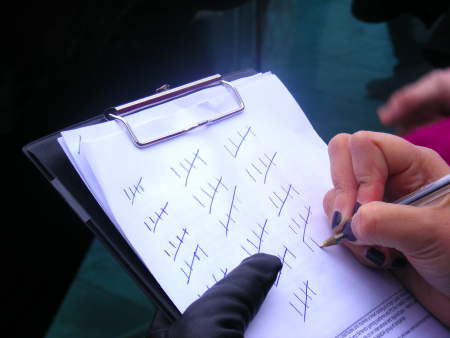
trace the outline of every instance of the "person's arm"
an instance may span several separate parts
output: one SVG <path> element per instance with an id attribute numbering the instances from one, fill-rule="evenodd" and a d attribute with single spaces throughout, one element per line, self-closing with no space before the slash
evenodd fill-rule
<path id="1" fill-rule="evenodd" d="M 400 280 L 426 308 L 445 324 L 450 327 L 450 195 L 436 205 L 421 207 L 408 206 L 389 203 L 433 181 L 450 173 L 450 168 L 435 151 L 426 148 L 415 146 L 399 137 L 388 134 L 369 132 L 359 132 L 352 135 L 341 134 L 333 138 L 329 144 L 329 150 L 334 188 L 327 193 L 324 199 L 324 208 L 332 223 L 338 213 L 342 216 L 334 228 L 336 232 L 341 232 L 344 228 L 353 235 L 352 241 L 344 241 L 345 245 L 349 248 L 359 261 L 372 267 L 383 268 L 405 267 L 394 270 Z"/>

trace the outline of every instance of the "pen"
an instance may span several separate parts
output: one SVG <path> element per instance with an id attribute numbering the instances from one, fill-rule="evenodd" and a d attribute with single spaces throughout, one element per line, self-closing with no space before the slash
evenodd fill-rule
<path id="1" fill-rule="evenodd" d="M 448 193 L 450 193 L 450 174 L 449 174 L 431 183 L 426 185 L 411 193 L 391 203 L 396 204 L 418 206 L 416 207 L 428 205 L 438 201 Z M 333 235 L 322 243 L 320 247 L 323 248 L 330 246 L 335 245 L 339 243 L 346 238 L 346 235 L 342 232 Z"/>

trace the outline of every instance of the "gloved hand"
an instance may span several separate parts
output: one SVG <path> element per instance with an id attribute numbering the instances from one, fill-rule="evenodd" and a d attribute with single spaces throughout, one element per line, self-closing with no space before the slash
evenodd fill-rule
<path id="1" fill-rule="evenodd" d="M 275 256 L 260 253 L 244 259 L 242 263 L 221 280 L 203 294 L 203 296 L 191 304 L 180 319 L 168 327 L 164 328 L 154 328 L 150 334 L 150 338 L 242 338 L 249 323 L 254 317 L 274 282 L 282 266 L 280 260 Z"/>

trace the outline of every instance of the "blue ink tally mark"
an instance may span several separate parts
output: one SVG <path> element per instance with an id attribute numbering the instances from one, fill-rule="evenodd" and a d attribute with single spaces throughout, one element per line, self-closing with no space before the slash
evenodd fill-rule
<path id="1" fill-rule="evenodd" d="M 223 268 L 220 269 L 220 273 L 219 280 L 213 273 L 212 276 L 213 278 L 215 283 L 216 283 L 223 278 L 227 276 L 228 270 L 227 268 L 223 269 Z"/>
<path id="2" fill-rule="evenodd" d="M 305 235 L 307 227 L 308 223 L 309 225 L 309 220 L 311 213 L 311 207 L 309 206 L 304 208 L 307 210 L 306 217 L 303 217 L 300 213 L 299 215 L 302 220 L 303 220 L 304 224 L 302 237 L 302 241 L 312 252 L 313 250 L 308 244 L 305 240 Z"/>
<path id="3" fill-rule="evenodd" d="M 266 219 L 262 225 L 258 223 L 257 224 L 259 228 L 259 230 L 258 231 L 252 230 L 252 234 L 256 237 L 251 239 L 247 238 L 246 237 L 246 242 L 251 245 L 251 246 L 256 252 L 254 253 L 260 253 L 264 234 L 268 234 L 267 229 L 266 231 L 267 223 L 268 219 Z M 250 252 L 245 246 L 241 245 L 241 247 L 249 256 L 253 255 Z"/>
<path id="4" fill-rule="evenodd" d="M 228 190 L 224 184 L 223 185 L 223 180 L 222 176 L 221 176 L 214 185 L 213 185 L 210 183 L 208 183 L 208 190 L 201 188 L 202 192 L 210 199 L 209 208 L 209 214 L 211 214 L 212 210 L 213 203 L 217 193 L 220 187 L 224 187 L 227 191 Z"/>
<path id="5" fill-rule="evenodd" d="M 205 206 L 203 202 L 195 195 L 193 195 L 194 200 L 202 207 L 205 208 Z"/>
<path id="6" fill-rule="evenodd" d="M 296 306 L 293 302 L 289 302 L 290 305 L 294 310 L 297 313 L 302 317 L 304 322 L 306 322 L 306 317 L 307 311 L 309 308 L 309 303 L 312 299 L 312 295 L 316 296 L 317 295 L 315 291 L 311 289 L 309 285 L 308 279 L 305 283 L 304 281 L 302 286 L 298 288 L 301 292 L 293 292 L 294 298 L 295 296 L 294 302 L 297 303 L 301 303 L 297 305 Z"/>
<path id="7" fill-rule="evenodd" d="M 199 149 L 197 149 L 196 152 L 192 152 L 193 156 L 191 160 L 187 160 L 185 157 L 183 161 L 179 162 L 177 167 L 171 167 L 170 169 L 173 174 L 177 177 L 184 180 L 184 186 L 187 187 L 191 173 L 193 169 L 197 169 L 197 164 L 207 165 L 206 161 L 199 155 Z"/>
<path id="8" fill-rule="evenodd" d="M 164 251 L 167 255 L 169 257 L 173 259 L 173 261 L 176 261 L 177 256 L 181 247 L 184 242 L 185 236 L 189 234 L 186 228 L 183 228 L 182 231 L 181 236 L 177 235 L 175 240 L 173 241 L 169 241 L 170 246 L 169 250 L 164 250 Z"/>
<path id="9" fill-rule="evenodd" d="M 215 182 L 211 183 L 212 182 L 207 182 L 207 184 L 200 188 L 201 196 L 197 195 L 193 195 L 193 197 L 200 206 L 204 209 L 208 204 L 209 214 L 213 213 L 212 212 L 213 206 L 216 196 L 220 190 L 225 189 L 223 190 L 228 191 L 228 189 L 225 185 L 222 177 L 218 178 L 215 178 Z M 208 200 L 210 201 L 205 201 L 204 199 Z"/>
<path id="10" fill-rule="evenodd" d="M 142 185 L 142 177 L 140 177 L 137 183 L 137 184 L 134 185 L 123 189 L 123 191 L 127 198 L 131 203 L 133 206 L 136 196 L 142 194 L 144 191 L 144 189 Z"/>
<path id="11" fill-rule="evenodd" d="M 291 268 L 291 267 L 288 263 L 288 258 L 291 258 L 296 259 L 296 257 L 284 244 L 284 250 L 282 256 L 278 255 L 279 259 L 280 258 L 282 265 L 282 267 L 279 273 L 275 282 L 275 286 L 277 287 L 281 276 L 283 271 L 284 271 L 284 266 L 287 266 L 290 270 Z"/>
<path id="12" fill-rule="evenodd" d="M 232 217 L 232 213 L 233 209 L 234 209 L 238 210 L 236 206 L 235 207 L 236 193 L 237 186 L 234 186 L 234 188 L 232 198 L 229 209 L 228 214 L 226 214 L 227 218 L 225 223 L 221 220 L 219 220 L 219 222 L 225 229 L 226 237 L 228 234 L 230 222 L 236 223 L 236 222 Z"/>
<path id="13" fill-rule="evenodd" d="M 268 174 L 269 170 L 271 167 L 273 163 L 275 157 L 277 153 L 278 152 L 275 152 L 272 157 L 273 158 L 270 158 L 268 165 L 267 165 L 264 177 L 264 184 L 266 184 Z M 265 155 L 266 157 L 268 156 L 266 155 Z M 260 160 L 262 161 L 261 158 Z"/>
<path id="14" fill-rule="evenodd" d="M 278 217 L 280 217 L 283 209 L 286 203 L 288 198 L 294 199 L 293 198 L 294 193 L 299 196 L 299 193 L 294 187 L 291 183 L 287 188 L 281 186 L 282 192 L 278 192 L 274 191 L 271 196 L 268 197 L 270 202 L 278 211 Z"/>
<path id="15" fill-rule="evenodd" d="M 289 224 L 289 228 L 297 235 L 298 233 L 301 237 L 301 243 L 303 243 L 310 251 L 314 252 L 314 251 L 310 245 L 309 245 L 307 236 L 306 235 L 307 229 L 309 222 L 311 214 L 311 207 L 309 206 L 304 206 L 305 210 L 304 214 L 298 213 L 297 217 L 291 217 L 292 224 Z M 313 243 L 317 245 L 317 244 L 310 236 L 309 239 L 313 241 Z"/>
<path id="16" fill-rule="evenodd" d="M 148 221 L 144 221 L 144 223 L 148 229 L 150 231 L 154 233 L 155 233 L 157 225 L 162 218 L 163 214 L 165 215 L 169 215 L 168 214 L 166 210 L 168 203 L 167 201 L 164 206 L 161 208 L 159 212 L 154 211 L 154 216 L 148 216 L 149 223 L 146 222 Z"/>
<path id="17" fill-rule="evenodd" d="M 220 272 L 215 274 L 211 274 L 212 278 L 214 282 L 215 283 L 219 282 L 222 279 L 226 277 L 228 273 L 228 269 L 226 268 L 220 268 Z M 209 285 L 206 285 L 206 289 L 209 290 Z"/>
<path id="18" fill-rule="evenodd" d="M 287 190 L 285 198 L 282 201 L 281 207 L 279 209 L 278 216 L 282 215 L 281 214 L 281 212 L 285 204 L 287 199 L 289 196 L 289 195 L 292 185 L 289 185 L 288 192 Z"/>
<path id="19" fill-rule="evenodd" d="M 269 171 L 272 166 L 277 166 L 274 162 L 275 157 L 277 153 L 276 151 L 271 157 L 264 153 L 264 158 L 258 157 L 257 161 L 251 162 L 249 166 L 245 169 L 247 174 L 255 184 L 261 177 L 261 179 L 265 185 L 267 183 Z"/>
<path id="20" fill-rule="evenodd" d="M 197 151 L 194 155 L 194 157 L 191 162 L 185 160 L 189 165 L 189 169 L 187 169 L 187 173 L 185 181 L 185 187 L 187 187 L 189 176 L 191 172 L 192 168 L 197 168 L 195 167 L 194 166 L 195 161 L 197 158 L 199 153 L 199 149 L 197 149 Z"/>
<path id="21" fill-rule="evenodd" d="M 197 244 L 192 256 L 191 262 L 189 264 L 186 260 L 184 262 L 186 266 L 186 271 L 184 267 L 180 268 L 186 277 L 187 278 L 186 283 L 188 285 L 191 279 L 192 274 L 196 260 L 199 261 L 201 260 L 200 256 L 208 257 L 207 253 L 201 248 L 199 244 Z"/>
<path id="22" fill-rule="evenodd" d="M 252 180 L 253 181 L 256 183 L 257 182 L 255 178 L 247 168 L 246 171 L 249 176 Z"/>
<path id="23" fill-rule="evenodd" d="M 243 135 L 238 130 L 237 135 L 238 142 L 233 139 L 234 138 L 228 137 L 229 145 L 224 145 L 224 147 L 229 154 L 234 158 L 236 158 L 242 145 L 246 139 L 249 134 L 255 135 L 251 129 L 251 127 L 248 127 Z"/>

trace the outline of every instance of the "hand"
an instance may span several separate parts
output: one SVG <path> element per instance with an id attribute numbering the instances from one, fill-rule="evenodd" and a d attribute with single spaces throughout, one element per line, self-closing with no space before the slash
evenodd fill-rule
<path id="1" fill-rule="evenodd" d="M 352 241 L 344 241 L 344 245 L 349 248 L 359 261 L 372 267 L 383 268 L 399 268 L 392 270 L 399 279 L 416 297 L 425 307 L 446 325 L 450 325 L 450 195 L 436 205 L 423 207 L 407 206 L 383 202 L 397 199 L 441 177 L 450 173 L 450 168 L 435 151 L 426 148 L 415 146 L 399 137 L 387 134 L 371 132 L 358 132 L 352 135 L 341 134 L 334 137 L 329 144 L 329 153 L 331 164 L 331 172 L 334 188 L 327 193 L 324 199 L 324 208 L 336 232 L 344 231 L 353 236 Z"/>
<path id="2" fill-rule="evenodd" d="M 223 279 L 218 282 L 187 308 L 181 318 L 170 326 L 165 328 L 152 330 L 149 338 L 196 338 L 200 337 L 217 338 L 242 338 L 249 323 L 255 315 L 273 284 L 281 267 L 281 261 L 275 256 L 264 254 L 256 254 L 246 259 Z"/>
<path id="3" fill-rule="evenodd" d="M 396 127 L 399 135 L 404 135 L 417 127 L 429 125 L 442 119 L 449 115 L 450 111 L 450 69 L 431 72 L 418 81 L 399 90 L 393 94 L 386 104 L 378 109 L 378 114 L 381 122 L 386 125 Z"/>

